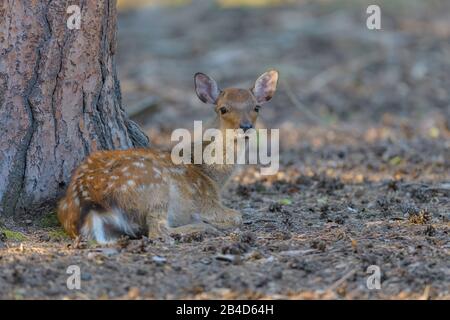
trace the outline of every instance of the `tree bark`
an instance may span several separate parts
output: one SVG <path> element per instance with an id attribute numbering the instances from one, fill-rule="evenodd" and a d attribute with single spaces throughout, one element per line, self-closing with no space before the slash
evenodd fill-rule
<path id="1" fill-rule="evenodd" d="M 115 66 L 117 13 L 115 0 L 2 0 L 0 6 L 0 216 L 35 212 L 54 205 L 55 201 L 64 191 L 73 169 L 92 151 L 104 149 L 123 149 L 148 145 L 148 138 L 125 115 L 121 105 L 120 88 Z M 66 24 L 71 14 L 66 12 L 69 5 L 78 5 L 81 10 L 81 28 L 71 30 Z"/>

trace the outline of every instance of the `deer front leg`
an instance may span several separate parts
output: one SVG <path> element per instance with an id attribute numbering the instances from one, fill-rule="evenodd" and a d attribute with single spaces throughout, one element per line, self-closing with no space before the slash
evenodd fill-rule
<path id="1" fill-rule="evenodd" d="M 210 234 L 216 236 L 222 235 L 222 233 L 212 225 L 202 222 L 197 222 L 199 223 L 195 223 L 181 226 L 177 227 L 172 227 L 168 228 L 169 234 L 174 235 L 174 234 L 183 236 L 187 236 L 198 233 L 205 233 Z"/>
<path id="2" fill-rule="evenodd" d="M 148 238 L 152 240 L 161 240 L 170 243 L 174 241 L 170 236 L 170 234 L 167 219 L 167 212 L 163 210 L 156 210 L 147 214 L 147 216 Z"/>
<path id="3" fill-rule="evenodd" d="M 239 227 L 242 223 L 242 214 L 238 211 L 231 209 L 220 204 L 215 208 L 210 211 L 211 212 L 207 212 L 201 217 L 204 221 L 221 229 L 229 229 Z"/>

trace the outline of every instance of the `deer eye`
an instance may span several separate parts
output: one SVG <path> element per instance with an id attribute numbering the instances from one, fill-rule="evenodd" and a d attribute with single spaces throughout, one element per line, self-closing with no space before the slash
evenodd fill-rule
<path id="1" fill-rule="evenodd" d="M 260 106 L 256 106 L 254 109 L 255 112 L 259 112 L 260 108 Z"/>
<path id="2" fill-rule="evenodd" d="M 226 107 L 222 107 L 218 110 L 220 110 L 221 114 L 225 114 L 227 112 L 227 108 Z"/>

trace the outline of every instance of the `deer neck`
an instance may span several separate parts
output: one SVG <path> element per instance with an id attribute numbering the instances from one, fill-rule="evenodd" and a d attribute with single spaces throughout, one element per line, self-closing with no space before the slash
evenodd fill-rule
<path id="1" fill-rule="evenodd" d="M 237 166 L 234 164 L 210 164 L 212 165 L 204 164 L 199 165 L 202 172 L 212 180 L 217 183 L 219 189 L 223 189 L 230 180 L 235 174 L 237 170 Z"/>
<path id="2" fill-rule="evenodd" d="M 224 145 L 222 149 L 224 162 L 223 164 L 208 164 L 204 162 L 198 165 L 203 173 L 215 182 L 216 182 L 220 189 L 223 189 L 230 179 L 234 176 L 237 171 L 238 167 L 235 163 L 231 164 L 225 164 L 226 155 L 228 151 L 224 140 Z M 204 131 L 210 128 L 220 128 L 220 124 L 218 118 L 214 118 L 213 120 L 209 121 L 202 131 Z M 202 151 L 203 149 L 212 142 L 202 142 Z M 225 132 L 223 132 L 223 136 L 225 137 Z"/>

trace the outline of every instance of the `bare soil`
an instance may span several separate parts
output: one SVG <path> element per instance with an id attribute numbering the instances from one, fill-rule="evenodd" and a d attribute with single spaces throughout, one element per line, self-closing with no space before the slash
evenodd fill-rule
<path id="1" fill-rule="evenodd" d="M 51 213 L 45 216 L 9 220 L 0 235 L 0 299 L 144 299 L 203 298 L 378 299 L 450 299 L 450 129 L 449 4 L 438 0 L 426 8 L 414 1 L 383 8 L 383 32 L 370 32 L 365 27 L 365 7 L 363 2 L 337 5 L 309 2 L 287 7 L 226 9 L 198 4 L 186 7 L 152 8 L 122 13 L 119 22 L 119 72 L 122 82 L 124 104 L 129 107 L 153 96 L 151 112 L 136 119 L 146 128 L 155 147 L 168 148 L 171 129 L 192 126 L 192 120 L 210 117 L 213 111 L 194 98 L 191 76 L 197 71 L 207 72 L 225 85 L 249 85 L 267 67 L 277 67 L 281 72 L 280 88 L 273 102 L 261 111 L 261 127 L 280 129 L 280 170 L 276 176 L 261 176 L 257 166 L 248 166 L 230 183 L 224 195 L 225 204 L 243 212 L 245 222 L 241 228 L 222 235 L 197 234 L 191 237 L 179 238 L 171 245 L 146 239 L 121 241 L 117 245 L 102 247 L 92 243 L 75 243 L 64 236 Z M 68 290 L 66 268 L 77 264 L 81 270 L 81 290 Z M 370 265 L 380 266 L 381 290 L 369 290 L 366 285 Z"/>

